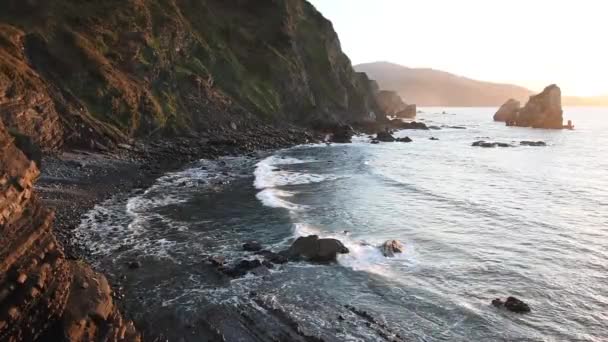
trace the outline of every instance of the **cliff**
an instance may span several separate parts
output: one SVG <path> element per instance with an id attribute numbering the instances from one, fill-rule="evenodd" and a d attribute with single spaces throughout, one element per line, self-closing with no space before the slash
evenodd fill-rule
<path id="1" fill-rule="evenodd" d="M 385 90 L 381 90 L 376 93 L 376 101 L 381 110 L 386 114 L 404 118 L 412 118 L 416 116 L 416 105 L 409 105 L 403 102 L 401 98 L 396 92 L 392 91 Z"/>
<path id="2" fill-rule="evenodd" d="M 45 209 L 33 191 L 33 185 L 39 174 L 37 167 L 13 144 L 13 140 L 0 120 L 0 341 L 62 341 L 136 341 L 140 339 L 132 323 L 123 320 L 112 300 L 112 293 L 105 277 L 93 271 L 82 262 L 66 260 L 52 230 L 53 212 Z"/>
<path id="3" fill-rule="evenodd" d="M 331 24 L 305 0 L 112 0 L 100 2 L 78 1 L 7 0 L 0 3 L 0 117 L 10 129 L 34 137 L 45 150 L 56 150 L 65 145 L 101 149 L 136 138 L 217 132 L 233 127 L 246 127 L 262 122 L 278 125 L 288 123 L 305 125 L 367 120 L 372 112 L 378 112 L 367 75 L 353 71 L 349 58 L 341 51 L 340 42 Z"/>
<path id="4" fill-rule="evenodd" d="M 553 84 L 553 85 L 548 86 L 540 93 L 531 97 L 524 107 L 518 112 L 515 123 L 518 126 L 540 128 L 559 129 L 563 128 L 563 112 L 561 104 L 561 90 L 557 85 Z"/>

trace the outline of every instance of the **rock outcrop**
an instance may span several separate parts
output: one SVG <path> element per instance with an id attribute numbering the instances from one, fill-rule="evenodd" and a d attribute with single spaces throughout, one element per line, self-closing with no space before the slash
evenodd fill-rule
<path id="1" fill-rule="evenodd" d="M 504 301 L 499 298 L 493 300 L 492 305 L 499 308 L 503 307 L 508 310 L 517 313 L 530 313 L 531 309 L 528 304 L 519 299 L 515 297 L 510 296 Z"/>
<path id="2" fill-rule="evenodd" d="M 320 239 L 316 234 L 304 237 L 299 237 L 288 250 L 282 253 L 292 260 L 297 260 L 302 259 L 317 262 L 328 262 L 335 261 L 338 254 L 346 254 L 350 252 L 339 240 L 326 238 Z"/>
<path id="3" fill-rule="evenodd" d="M 521 105 L 519 101 L 512 99 L 510 99 L 502 105 L 493 117 L 494 121 L 504 122 L 508 122 L 515 121 L 519 112 L 521 109 Z"/>
<path id="4" fill-rule="evenodd" d="M 50 1 L 26 1 L 8 0 L 0 2 L 0 115 L 8 128 L 34 138 L 43 150 L 53 150 L 65 145 L 97 149 L 111 148 L 122 142 L 152 135 L 179 135 L 222 132 L 236 126 L 243 130 L 261 123 L 301 124 L 353 122 L 374 120 L 381 112 L 376 103 L 373 85 L 365 74 L 354 71 L 330 22 L 305 0 L 249 0 L 235 1 L 213 0 L 187 1 L 114 1 L 110 4 L 62 0 Z"/>
<path id="5" fill-rule="evenodd" d="M 382 253 L 385 257 L 394 257 L 396 253 L 397 254 L 403 253 L 404 249 L 404 247 L 399 241 L 395 240 L 389 240 L 384 243 L 380 248 L 380 249 Z"/>
<path id="6" fill-rule="evenodd" d="M 519 112 L 514 122 L 515 126 L 552 129 L 563 129 L 563 112 L 561 104 L 561 91 L 559 87 L 555 85 L 550 85 L 544 89 L 541 93 L 530 97 L 529 101 L 527 103 Z"/>
<path id="7" fill-rule="evenodd" d="M 398 94 L 397 92 L 385 90 L 381 90 L 376 93 L 376 100 L 381 110 L 388 115 L 395 116 L 403 118 L 415 118 L 417 110 L 415 105 L 409 105 L 403 102 L 402 98 Z"/>
<path id="8" fill-rule="evenodd" d="M 52 211 L 46 210 L 33 192 L 33 185 L 39 174 L 35 162 L 28 159 L 13 143 L 13 139 L 0 120 L 0 341 L 138 341 L 140 338 L 132 323 L 124 320 L 113 302 L 111 290 L 105 277 L 95 272 L 83 262 L 66 260 L 61 247 L 53 234 L 52 225 L 54 216 Z"/>

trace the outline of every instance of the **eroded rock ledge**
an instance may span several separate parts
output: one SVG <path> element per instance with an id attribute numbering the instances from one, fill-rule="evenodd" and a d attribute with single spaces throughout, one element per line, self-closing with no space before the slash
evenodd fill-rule
<path id="1" fill-rule="evenodd" d="M 141 339 L 132 322 L 124 320 L 112 300 L 111 289 L 106 278 L 82 262 L 65 259 L 61 245 L 57 242 L 52 229 L 54 213 L 43 207 L 40 200 L 33 192 L 33 185 L 40 173 L 34 162 L 29 160 L 13 143 L 13 139 L 0 120 L 0 341 L 137 341 Z"/>

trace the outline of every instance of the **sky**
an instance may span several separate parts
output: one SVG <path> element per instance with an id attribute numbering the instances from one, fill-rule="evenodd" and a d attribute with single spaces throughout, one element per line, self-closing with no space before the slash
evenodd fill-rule
<path id="1" fill-rule="evenodd" d="M 362 0 L 308 0 L 332 22 L 341 40 L 342 48 L 355 64 L 377 61 L 387 61 L 410 67 L 428 67 L 479 80 L 517 84 L 538 92 L 547 85 L 555 83 L 561 87 L 564 95 L 577 96 L 608 95 L 608 0 Z"/>

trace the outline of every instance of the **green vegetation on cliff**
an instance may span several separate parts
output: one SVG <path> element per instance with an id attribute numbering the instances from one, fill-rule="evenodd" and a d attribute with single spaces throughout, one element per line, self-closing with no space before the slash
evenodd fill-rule
<path id="1" fill-rule="evenodd" d="M 29 102 L 21 100 L 34 90 L 43 98 L 43 117 L 60 118 L 44 125 L 68 143 L 95 147 L 151 134 L 178 134 L 224 127 L 230 122 L 249 123 L 261 120 L 272 123 L 292 123 L 309 124 L 316 121 L 355 121 L 365 119 L 375 106 L 367 78 L 354 71 L 348 58 L 342 53 L 338 38 L 330 23 L 305 0 L 109 0 L 105 1 L 41 0 L 8 0 L 0 4 L 0 52 L 14 57 L 0 61 L 0 115 L 6 120 L 28 110 Z M 23 101 L 21 111 L 2 110 L 4 104 Z M 23 80 L 37 79 L 37 87 L 28 87 Z M 20 74 L 3 78 L 18 69 Z"/>

